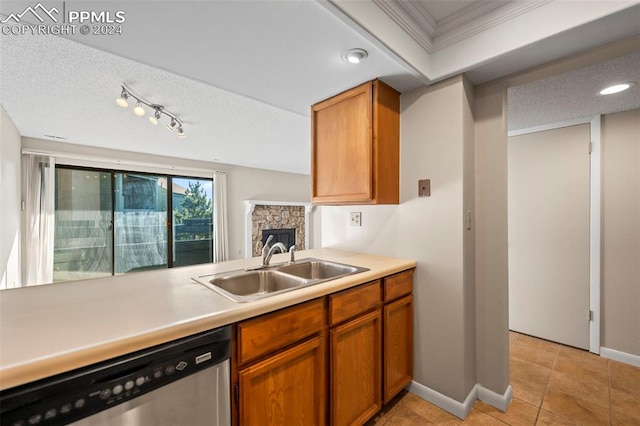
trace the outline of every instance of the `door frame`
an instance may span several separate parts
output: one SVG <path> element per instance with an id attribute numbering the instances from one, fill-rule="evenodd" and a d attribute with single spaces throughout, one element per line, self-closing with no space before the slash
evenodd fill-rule
<path id="1" fill-rule="evenodd" d="M 596 354 L 600 354 L 600 328 L 601 306 L 601 156 L 601 114 L 590 118 L 584 118 L 528 128 L 507 132 L 508 137 L 516 136 L 584 124 L 590 124 L 590 206 L 589 210 L 590 220 L 590 253 L 589 312 L 584 314 L 589 316 L 589 351 Z"/>

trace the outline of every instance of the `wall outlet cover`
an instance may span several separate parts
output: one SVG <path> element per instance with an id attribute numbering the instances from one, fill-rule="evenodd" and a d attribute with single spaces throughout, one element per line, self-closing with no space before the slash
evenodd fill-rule
<path id="1" fill-rule="evenodd" d="M 429 197 L 430 195 L 430 179 L 421 179 L 423 180 L 419 180 L 419 188 L 418 193 L 419 197 Z"/>
<path id="2" fill-rule="evenodd" d="M 350 225 L 353 226 L 361 226 L 361 212 L 351 212 L 350 215 Z"/>

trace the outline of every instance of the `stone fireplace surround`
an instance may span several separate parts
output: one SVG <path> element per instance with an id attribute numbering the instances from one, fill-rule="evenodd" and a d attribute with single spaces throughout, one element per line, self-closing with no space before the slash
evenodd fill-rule
<path id="1" fill-rule="evenodd" d="M 277 201 L 245 200 L 245 215 L 246 219 L 245 240 L 245 257 L 248 258 L 261 255 L 261 244 L 257 244 L 261 239 L 262 229 L 269 229 L 296 228 L 296 245 L 299 250 L 310 248 L 310 235 L 311 231 L 310 226 L 311 222 L 310 217 L 313 207 L 310 203 Z"/>

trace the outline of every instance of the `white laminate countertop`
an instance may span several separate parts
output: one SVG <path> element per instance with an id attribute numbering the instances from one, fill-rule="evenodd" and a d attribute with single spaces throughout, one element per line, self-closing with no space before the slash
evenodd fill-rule
<path id="1" fill-rule="evenodd" d="M 415 267 L 415 261 L 346 252 L 329 249 L 318 249 L 298 252 L 297 259 L 313 257 L 369 268 L 369 271 L 247 303 L 236 303 L 192 280 L 193 277 L 260 265 L 260 258 L 237 260 L 219 263 L 159 270 L 109 277 L 0 291 L 0 390 L 6 389 L 200 332 L 236 322 L 331 293 L 391 274 Z M 278 254 L 271 259 L 274 264 L 288 260 L 288 254 Z"/>

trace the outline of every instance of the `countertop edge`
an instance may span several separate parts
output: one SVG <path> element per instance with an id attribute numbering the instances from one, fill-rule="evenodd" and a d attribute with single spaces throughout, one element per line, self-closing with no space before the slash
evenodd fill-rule
<path id="1" fill-rule="evenodd" d="M 321 284 L 248 303 L 239 303 L 232 309 L 191 318 L 180 323 L 170 323 L 166 326 L 92 346 L 80 348 L 67 352 L 53 354 L 45 358 L 33 359 L 25 363 L 0 366 L 0 390 L 5 390 L 87 366 L 99 362 L 204 331 L 234 323 L 301 303 L 416 267 L 416 262 L 402 259 L 377 257 L 390 264 L 354 275 L 338 279 Z"/>

